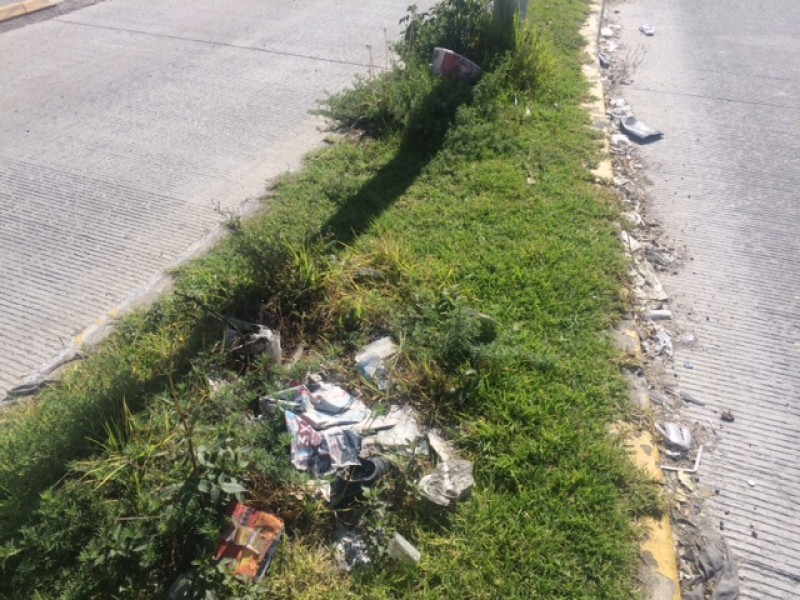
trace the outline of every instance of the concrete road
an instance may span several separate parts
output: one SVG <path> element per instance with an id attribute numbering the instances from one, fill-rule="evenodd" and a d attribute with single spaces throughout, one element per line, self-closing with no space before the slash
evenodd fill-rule
<path id="1" fill-rule="evenodd" d="M 344 88 L 354 75 L 385 64 L 385 39 L 397 36 L 408 2 L 401 0 L 297 0 L 290 2 L 279 0 L 112 0 L 72 11 L 54 9 L 4 24 L 0 34 L 0 372 L 0 395 L 48 366 L 111 321 L 118 311 L 144 297 L 168 267 L 204 248 L 218 234 L 221 212 L 237 210 L 244 201 L 262 193 L 268 180 L 300 165 L 302 155 L 321 142 L 320 120 L 308 114 L 327 93 Z"/>
<path id="2" fill-rule="evenodd" d="M 647 54 L 623 93 L 639 119 L 665 132 L 664 140 L 640 148 L 652 186 L 650 213 L 663 224 L 668 239 L 688 254 L 687 266 L 663 279 L 677 317 L 672 330 L 695 333 L 696 347 L 677 347 L 670 380 L 708 405 L 686 407 L 683 417 L 718 428 L 717 439 L 699 467 L 700 482 L 712 493 L 705 506 L 714 523 L 723 523 L 726 537 L 738 560 L 743 599 L 800 598 L 800 223 L 800 4 L 795 0 L 625 0 L 608 3 L 609 15 L 623 26 L 621 39 L 628 51 L 640 48 Z M 655 37 L 644 37 L 637 29 L 646 22 L 656 27 Z M 720 411 L 733 410 L 735 423 L 721 423 Z"/>

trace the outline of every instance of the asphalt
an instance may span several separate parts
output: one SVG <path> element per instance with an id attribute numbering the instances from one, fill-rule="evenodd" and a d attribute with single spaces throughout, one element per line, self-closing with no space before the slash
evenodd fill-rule
<path id="1" fill-rule="evenodd" d="M 705 402 L 706 406 L 686 405 L 682 417 L 716 429 L 716 439 L 704 454 L 698 477 L 707 499 L 704 510 L 721 528 L 738 561 L 742 599 L 800 598 L 800 406 L 800 196 L 800 136 L 800 4 L 795 1 L 638 0 L 607 3 L 608 14 L 622 25 L 620 55 L 640 53 L 644 58 L 623 93 L 639 119 L 665 132 L 663 140 L 639 148 L 650 185 L 648 213 L 662 223 L 668 241 L 686 254 L 686 266 L 662 277 L 676 319 L 669 326 L 674 333 L 692 332 L 698 340 L 694 346 L 678 345 L 666 380 Z M 654 37 L 644 37 L 637 29 L 646 22 L 656 29 Z M 722 410 L 733 410 L 735 423 L 723 423 L 719 417 Z"/>
<path id="2" fill-rule="evenodd" d="M 408 3 L 401 0 L 327 1 L 204 0 L 68 2 L 59 7 L 8 22 L 0 28 L 0 227 L 0 394 L 43 372 L 112 324 L 118 312 L 152 296 L 165 272 L 188 257 L 203 251 L 220 235 L 223 218 L 263 193 L 269 179 L 300 168 L 303 155 L 323 141 L 322 120 L 308 113 L 329 93 L 346 87 L 355 75 L 376 71 L 387 62 L 385 42 L 397 36 Z"/>

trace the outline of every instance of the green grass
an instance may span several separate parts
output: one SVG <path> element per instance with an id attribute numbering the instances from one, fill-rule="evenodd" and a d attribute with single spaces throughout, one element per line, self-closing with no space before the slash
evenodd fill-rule
<path id="1" fill-rule="evenodd" d="M 304 172 L 279 182 L 264 214 L 249 221 L 210 255 L 179 273 L 178 293 L 127 319 L 99 350 L 32 405 L 4 415 L 0 437 L 0 592 L 4 597 L 157 598 L 178 574 L 191 569 L 224 598 L 256 593 L 215 571 L 209 559 L 221 524 L 221 503 L 198 491 L 198 482 L 218 468 L 250 489 L 249 502 L 287 518 L 288 538 L 259 593 L 278 598 L 632 598 L 635 583 L 638 517 L 658 509 L 657 492 L 628 462 L 620 445 L 608 435 L 608 424 L 626 415 L 626 396 L 608 331 L 620 314 L 625 265 L 611 222 L 618 212 L 612 197 L 594 184 L 587 170 L 599 152 L 580 106 L 586 92 L 579 66 L 585 3 L 577 0 L 532 3 L 534 32 L 521 33 L 511 54 L 502 58 L 479 45 L 489 71 L 475 90 L 428 79 L 422 59 L 383 80 L 361 82 L 354 91 L 331 103 L 330 113 L 341 121 L 370 127 L 374 137 L 338 141 L 309 157 Z M 291 468 L 281 417 L 255 424 L 246 419 L 257 397 L 312 369 L 325 368 L 360 386 L 347 359 L 355 348 L 376 332 L 390 332 L 404 343 L 395 387 L 388 395 L 366 390 L 370 402 L 412 401 L 430 421 L 446 428 L 475 465 L 477 485 L 472 497 L 447 514 L 428 510 L 402 480 L 393 481 L 363 516 L 368 524 L 385 501 L 389 512 L 378 524 L 412 539 L 424 556 L 417 570 L 382 561 L 348 578 L 336 572 L 326 547 L 335 522 L 323 506 L 296 493 L 303 477 Z M 222 326 L 210 312 L 255 319 L 259 313 L 280 326 L 288 351 L 303 344 L 305 355 L 292 370 L 262 361 L 237 374 L 219 344 Z M 215 467 L 193 468 L 192 455 L 202 445 L 216 458 Z M 221 372 L 232 383 L 217 395 L 209 392 L 208 374 Z M 221 464 L 228 448 L 244 461 Z M 472 309 L 493 317 L 495 326 L 473 317 Z M 358 275 L 365 266 L 382 273 L 378 279 Z M 403 470 L 417 475 L 426 465 L 411 462 Z"/>

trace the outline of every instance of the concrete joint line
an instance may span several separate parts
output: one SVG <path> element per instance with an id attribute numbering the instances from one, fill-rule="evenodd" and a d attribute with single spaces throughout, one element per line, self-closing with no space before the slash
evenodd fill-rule
<path id="1" fill-rule="evenodd" d="M 669 516 L 665 515 L 659 519 L 647 518 L 643 523 L 645 534 L 640 546 L 641 569 L 640 580 L 646 598 L 650 600 L 681 600 L 681 591 L 673 538 Z M 609 123 L 605 110 L 605 95 L 602 74 L 597 57 L 599 50 L 599 33 L 605 0 L 592 0 L 589 14 L 581 32 L 586 42 L 589 62 L 581 67 L 590 88 L 591 99 L 583 105 L 590 117 L 592 128 L 603 133 L 603 157 L 597 168 L 591 172 L 599 183 L 609 183 L 614 180 L 609 141 Z M 659 466 L 660 459 L 657 445 L 650 431 L 637 431 L 630 423 L 618 423 L 611 430 L 620 435 L 632 462 L 647 473 L 657 482 L 663 484 L 664 478 Z M 624 327 L 622 334 L 629 342 L 621 345 L 623 350 L 627 347 L 635 361 L 641 363 L 643 359 L 638 331 L 630 327 Z M 638 400 L 632 398 L 636 405 Z"/>
<path id="2" fill-rule="evenodd" d="M 41 10 L 52 7 L 58 4 L 60 0 L 26 0 L 0 8 L 0 22 L 5 21 Z"/>

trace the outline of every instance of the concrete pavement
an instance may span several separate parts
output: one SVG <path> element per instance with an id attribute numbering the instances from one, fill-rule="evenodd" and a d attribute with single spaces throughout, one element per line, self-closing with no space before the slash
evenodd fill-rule
<path id="1" fill-rule="evenodd" d="M 622 26 L 623 54 L 641 47 L 645 58 L 622 91 L 639 119 L 665 132 L 664 140 L 639 148 L 651 183 L 649 212 L 662 223 L 668 240 L 688 254 L 687 266 L 663 278 L 676 318 L 669 328 L 697 335 L 695 346 L 678 345 L 666 380 L 707 403 L 703 406 L 687 404 L 682 410 L 685 419 L 716 428 L 716 439 L 706 450 L 698 475 L 702 489 L 710 494 L 704 505 L 712 523 L 719 524 L 738 560 L 742 599 L 800 598 L 800 316 L 800 136 L 800 4 L 791 0 L 759 2 L 700 0 L 629 0 L 609 3 L 606 8 Z M 637 28 L 646 22 L 656 27 L 655 37 L 642 37 Z M 721 423 L 720 414 L 725 408 L 735 413 L 735 423 Z"/>
<path id="2" fill-rule="evenodd" d="M 308 114 L 327 93 L 345 87 L 356 73 L 366 73 L 371 58 L 377 66 L 384 65 L 384 40 L 398 35 L 407 3 L 397 0 L 356 1 L 205 0 L 113 0 L 0 33 L 0 233 L 0 396 L 87 339 L 86 334 L 99 331 L 123 308 L 142 298 L 168 268 L 207 245 L 219 233 L 220 212 L 237 210 L 245 200 L 263 193 L 267 180 L 300 166 L 301 156 L 321 141 L 320 120 Z"/>

